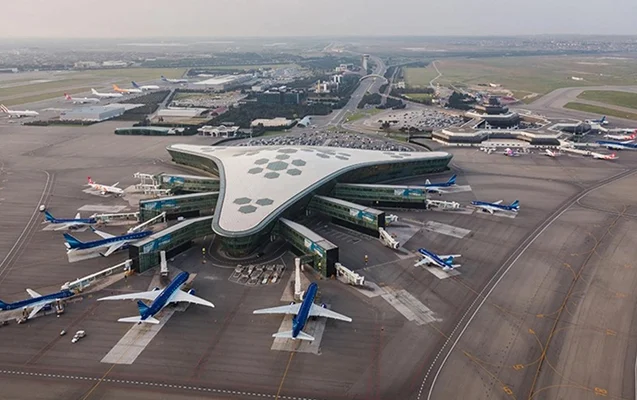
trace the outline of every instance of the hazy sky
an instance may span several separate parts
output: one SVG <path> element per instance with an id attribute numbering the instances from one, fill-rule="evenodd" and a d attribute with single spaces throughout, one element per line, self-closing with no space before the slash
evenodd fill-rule
<path id="1" fill-rule="evenodd" d="M 159 37 L 197 36 L 212 37 L 235 36 L 332 36 L 355 35 L 498 35 L 571 33 L 594 34 L 637 34 L 637 0 L 406 0 L 141 0 L 7 0 L 0 15 L 0 37 Z"/>

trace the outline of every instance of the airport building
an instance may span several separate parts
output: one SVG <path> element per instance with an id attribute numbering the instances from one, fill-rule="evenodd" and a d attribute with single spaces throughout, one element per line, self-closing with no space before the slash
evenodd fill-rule
<path id="1" fill-rule="evenodd" d="M 61 112 L 60 117 L 60 121 L 77 121 L 98 122 L 103 121 L 120 116 L 127 110 L 123 105 L 115 104 L 109 104 L 111 105 L 83 107 Z"/>
<path id="2" fill-rule="evenodd" d="M 253 79 L 253 75 L 249 74 L 242 74 L 238 75 L 228 75 L 216 77 L 193 83 L 193 85 L 202 86 L 206 86 L 206 88 L 216 91 L 223 91 L 231 89 L 241 85 L 245 84 Z"/>
<path id="3" fill-rule="evenodd" d="M 230 257 L 245 257 L 275 237 L 281 237 L 289 241 L 293 239 L 299 252 L 314 253 L 318 258 L 314 266 L 327 276 L 333 273 L 333 263 L 339 261 L 332 246 L 319 250 L 321 241 L 316 234 L 304 234 L 305 230 L 289 223 L 281 224 L 282 218 L 290 221 L 311 214 L 321 214 L 373 235 L 385 224 L 384 213 L 368 206 L 362 206 L 349 199 L 339 199 L 335 188 L 342 184 L 371 184 L 400 178 L 444 171 L 453 156 L 444 152 L 399 152 L 304 146 L 273 146 L 221 147 L 175 144 L 167 148 L 174 162 L 218 176 L 219 190 L 214 195 L 214 215 L 211 221 L 211 229 L 220 241 L 222 249 Z M 394 188 L 386 184 L 390 200 L 412 195 L 401 186 Z M 364 188 L 350 188 L 349 193 L 359 191 L 364 193 L 369 203 L 374 202 L 373 194 Z M 417 202 L 424 203 L 426 195 L 421 189 Z M 196 202 L 205 200 L 197 197 Z M 397 200 L 392 204 L 402 204 Z M 318 268 L 320 259 L 322 267 Z"/>
<path id="4" fill-rule="evenodd" d="M 560 146 L 559 138 L 562 134 L 561 132 L 546 130 L 501 129 L 480 129 L 462 128 L 447 128 L 433 133 L 432 138 L 436 141 L 446 145 L 480 145 L 490 140 L 516 140 L 524 143 L 528 145 L 539 146 Z"/>

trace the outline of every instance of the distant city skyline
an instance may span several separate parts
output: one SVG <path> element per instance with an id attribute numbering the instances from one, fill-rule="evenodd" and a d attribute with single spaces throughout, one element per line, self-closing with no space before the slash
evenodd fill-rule
<path id="1" fill-rule="evenodd" d="M 178 2 L 163 0 L 110 0 L 106 3 L 102 0 L 22 0 L 11 2 L 8 12 L 0 13 L 0 35 L 3 39 L 14 38 L 73 38 L 238 37 L 333 36 L 501 36 L 555 34 L 637 35 L 634 18 L 637 13 L 637 0 L 615 0 L 603 2 L 596 0 L 519 0 L 480 2 L 473 0 L 449 0 L 433 4 L 419 0 L 326 0 L 313 2 L 294 0 L 189 0 Z"/>

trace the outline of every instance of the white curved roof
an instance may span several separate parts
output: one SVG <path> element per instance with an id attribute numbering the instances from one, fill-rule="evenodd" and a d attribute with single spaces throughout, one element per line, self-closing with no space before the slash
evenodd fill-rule
<path id="1" fill-rule="evenodd" d="M 302 146 L 273 146 L 221 147 L 175 144 L 167 149 L 210 158 L 218 165 L 221 181 L 220 193 L 213 223 L 213 230 L 224 236 L 245 236 L 256 232 L 305 194 L 327 182 L 335 176 L 350 170 L 368 165 L 450 157 L 447 152 L 398 152 L 326 147 Z"/>

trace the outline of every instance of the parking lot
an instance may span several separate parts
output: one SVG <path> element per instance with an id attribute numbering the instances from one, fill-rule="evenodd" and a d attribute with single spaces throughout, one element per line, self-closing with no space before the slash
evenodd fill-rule
<path id="1" fill-rule="evenodd" d="M 444 112 L 433 109 L 420 109 L 416 110 L 411 110 L 402 112 L 392 111 L 388 113 L 379 114 L 372 118 L 368 122 L 379 128 L 384 121 L 390 121 L 393 129 L 409 128 L 413 128 L 421 130 L 432 129 L 436 130 L 462 124 L 464 120 L 462 116 Z"/>
<path id="2" fill-rule="evenodd" d="M 317 146 L 322 146 L 386 151 L 413 151 L 413 149 L 407 146 L 399 144 L 394 141 L 378 138 L 374 138 L 361 134 L 339 133 L 316 131 L 307 131 L 302 133 L 289 134 L 281 136 L 255 138 L 240 142 L 237 146 L 269 146 L 292 145 Z"/>

